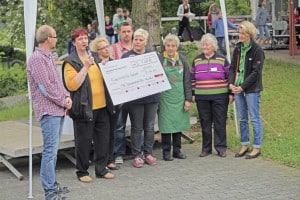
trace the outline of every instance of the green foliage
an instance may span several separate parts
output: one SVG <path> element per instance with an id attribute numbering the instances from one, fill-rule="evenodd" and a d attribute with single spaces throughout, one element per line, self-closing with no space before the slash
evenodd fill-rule
<path id="1" fill-rule="evenodd" d="M 37 23 L 37 27 L 43 24 L 49 24 L 56 28 L 59 41 L 58 39 L 57 49 L 59 55 L 66 53 L 67 45 L 67 40 L 71 32 L 74 28 L 81 27 L 85 28 L 88 23 L 97 18 L 96 15 L 95 1 L 65 0 L 56 1 L 52 0 L 38 0 Z M 2 0 L 0 10 L 0 20 L 6 24 L 8 32 L 0 34 L 0 44 L 4 41 L 6 45 L 9 44 L 14 47 L 24 49 L 25 45 L 24 31 L 23 0 L 14 0 L 6 1 Z M 227 15 L 236 15 L 249 14 L 250 10 L 249 1 L 244 1 L 226 0 Z M 112 17 L 115 12 L 116 8 L 121 7 L 131 9 L 132 0 L 114 0 L 112 1 L 104 1 L 105 14 Z M 178 7 L 182 2 L 182 0 L 177 0 L 175 1 L 161 1 L 161 11 L 163 17 L 172 17 L 176 16 Z M 197 15 L 206 15 L 209 5 L 214 1 L 207 1 L 199 3 L 194 3 L 194 1 L 190 1 L 191 7 L 191 11 Z M 170 26 L 166 26 L 166 30 L 170 32 L 170 27 L 178 26 L 177 22 Z"/>
<path id="2" fill-rule="evenodd" d="M 16 95 L 14 94 L 18 94 L 27 90 L 27 82 L 26 73 L 25 69 L 21 67 L 17 67 L 7 68 L 1 67 L 0 70 L 0 98 L 2 97 Z"/>
<path id="3" fill-rule="evenodd" d="M 195 43 L 187 43 L 189 44 L 181 45 L 179 47 L 178 52 L 179 52 L 183 55 L 185 55 L 189 64 L 190 67 L 192 64 L 193 59 L 201 52 Z"/>

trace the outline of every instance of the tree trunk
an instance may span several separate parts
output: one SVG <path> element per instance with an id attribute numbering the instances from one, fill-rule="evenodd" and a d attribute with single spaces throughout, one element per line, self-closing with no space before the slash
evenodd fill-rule
<path id="1" fill-rule="evenodd" d="M 160 43 L 160 29 L 161 15 L 160 4 L 160 0 L 132 0 L 132 22 L 135 30 L 139 28 L 143 28 L 149 32 L 148 44 L 147 48 L 153 49 L 154 45 L 159 45 Z"/>

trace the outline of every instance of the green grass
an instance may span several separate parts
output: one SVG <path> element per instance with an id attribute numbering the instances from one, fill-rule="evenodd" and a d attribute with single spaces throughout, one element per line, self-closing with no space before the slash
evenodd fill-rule
<path id="1" fill-rule="evenodd" d="M 28 117 L 29 113 L 29 104 L 27 103 L 23 103 L 25 104 L 20 104 L 13 107 L 1 110 L 0 111 L 0 121 L 3 121 L 16 120 Z"/>

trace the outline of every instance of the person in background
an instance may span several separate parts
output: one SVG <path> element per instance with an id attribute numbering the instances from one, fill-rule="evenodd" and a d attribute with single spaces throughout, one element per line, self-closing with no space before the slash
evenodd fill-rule
<path id="1" fill-rule="evenodd" d="M 294 27 L 296 28 L 296 34 L 300 34 L 300 25 L 299 27 L 300 23 L 300 7 L 296 7 L 294 10 L 294 24 L 299 26 Z M 298 36 L 296 37 L 297 41 L 297 45 L 300 46 L 300 37 Z"/>
<path id="2" fill-rule="evenodd" d="M 71 36 L 67 39 L 67 49 L 69 55 L 75 48 L 72 41 Z"/>
<path id="3" fill-rule="evenodd" d="M 113 15 L 113 27 L 115 31 L 115 41 L 117 42 L 119 41 L 119 37 L 118 33 L 119 27 L 121 23 L 125 22 L 124 14 L 123 13 L 123 9 L 121 8 L 117 8 L 116 12 L 117 13 Z"/>
<path id="4" fill-rule="evenodd" d="M 211 28 L 215 30 L 215 34 L 214 34 L 218 42 L 218 46 L 221 53 L 225 55 L 226 55 L 225 40 L 224 22 L 223 18 L 222 17 L 222 13 L 220 10 L 218 13 L 218 18 L 217 20 L 213 22 L 212 26 L 213 27 Z M 238 27 L 232 23 L 228 21 L 227 20 L 227 24 L 228 28 L 231 28 L 237 30 Z"/>
<path id="5" fill-rule="evenodd" d="M 161 137 L 163 158 L 166 161 L 172 161 L 173 159 L 171 156 L 171 144 L 173 143 L 173 158 L 185 159 L 186 155 L 183 154 L 181 150 L 181 135 L 182 131 L 190 130 L 190 123 L 189 110 L 191 105 L 192 97 L 191 81 L 190 76 L 190 72 L 188 64 L 185 58 L 177 52 L 180 42 L 177 36 L 169 34 L 165 37 L 164 42 L 164 52 L 161 59 L 163 66 L 165 72 L 171 85 L 171 89 L 166 91 L 161 94 L 161 99 L 159 104 L 158 119 L 158 126 L 161 133 Z M 173 139 L 173 142 L 170 141 Z"/>
<path id="6" fill-rule="evenodd" d="M 72 39 L 75 49 L 65 60 L 62 67 L 64 86 L 70 91 L 73 102 L 73 106 L 68 115 L 73 119 L 75 140 L 76 169 L 77 167 L 76 175 L 80 182 L 89 183 L 93 180 L 89 174 L 88 170 L 89 166 L 89 158 L 92 142 L 94 149 L 95 174 L 97 178 L 115 179 L 115 175 L 108 170 L 107 166 L 109 154 L 110 130 L 109 111 L 113 110 L 108 107 L 110 105 L 107 100 L 107 92 L 104 83 L 103 77 L 98 64 L 100 61 L 97 54 L 98 53 L 87 51 L 88 43 L 88 35 L 86 30 L 79 28 L 72 31 Z"/>
<path id="7" fill-rule="evenodd" d="M 116 128 L 116 125 L 119 114 L 119 110 L 118 106 L 114 106 L 112 105 L 109 107 L 113 107 L 113 112 L 109 112 L 110 130 L 109 150 L 109 155 L 107 167 L 111 170 L 118 170 L 119 168 L 120 167 L 115 164 L 114 151 L 114 132 Z M 109 47 L 109 43 L 107 39 L 103 37 L 99 37 L 92 41 L 93 42 L 89 45 L 91 46 L 91 50 L 98 53 L 98 57 L 100 58 L 100 62 L 98 63 L 102 63 L 104 65 L 108 62 L 112 60 L 114 60 L 110 58 Z M 112 101 L 108 92 L 105 95 L 109 98 L 109 102 L 113 102 Z M 107 88 L 106 91 L 108 91 Z"/>
<path id="8" fill-rule="evenodd" d="M 268 29 L 267 22 L 269 13 L 266 7 L 267 1 L 265 0 L 259 0 L 257 12 L 255 20 L 256 27 L 258 28 L 259 32 L 259 37 L 257 43 L 260 45 L 267 44 L 271 44 L 271 37 Z"/>
<path id="9" fill-rule="evenodd" d="M 262 120 L 260 114 L 260 105 L 261 91 L 263 90 L 262 77 L 262 70 L 265 57 L 263 49 L 253 41 L 256 35 L 256 28 L 252 22 L 244 21 L 239 24 L 239 41 L 234 50 L 230 67 L 228 79 L 228 84 L 229 88 L 234 95 L 235 100 L 239 116 L 240 124 L 241 144 L 242 146 L 239 152 L 235 154 L 235 157 L 242 157 L 249 151 L 250 137 L 248 120 L 248 116 L 250 116 L 253 128 L 254 139 L 253 142 L 253 150 L 246 157 L 246 159 L 250 159 L 258 157 L 260 155 L 263 136 Z"/>
<path id="10" fill-rule="evenodd" d="M 115 131 L 115 142 L 114 146 L 115 162 L 117 164 L 121 164 L 125 161 L 123 161 L 123 157 L 125 156 L 126 150 L 126 140 L 125 133 L 126 123 L 128 115 L 128 110 L 127 112 L 126 104 L 123 104 L 120 109 L 121 109 L 119 114 Z M 124 22 L 120 24 L 118 32 L 120 37 L 120 41 L 110 46 L 109 51 L 110 49 L 110 57 L 113 59 L 120 59 L 124 53 L 130 51 L 133 47 L 132 39 L 133 31 L 132 25 L 127 22 Z"/>
<path id="11" fill-rule="evenodd" d="M 160 94 L 159 93 L 148 96 L 126 103 L 131 122 L 131 148 L 134 159 L 133 166 L 137 168 L 143 167 L 144 162 L 149 165 L 156 165 L 156 159 L 152 155 L 153 146 L 154 142 L 154 124 L 158 106 L 160 99 Z M 136 56 L 150 52 L 151 51 L 146 50 L 146 47 L 149 35 L 147 31 L 140 28 L 134 32 L 133 39 L 133 49 L 124 54 L 121 58 L 126 58 Z M 141 142 L 143 137 L 142 132 L 144 131 L 144 139 L 141 147 Z M 145 156 L 143 161 L 142 157 L 143 154 Z M 143 145 L 143 150 L 141 149 Z"/>
<path id="12" fill-rule="evenodd" d="M 219 10 L 216 4 L 214 3 L 210 5 L 209 10 L 207 16 L 207 21 L 208 29 L 210 33 L 214 34 L 214 31 L 216 31 L 212 29 L 212 25 L 214 22 L 215 21 L 218 19 L 218 14 Z"/>
<path id="13" fill-rule="evenodd" d="M 190 26 L 190 22 L 194 14 L 190 12 L 190 7 L 189 0 L 183 0 L 183 3 L 179 5 L 177 13 L 177 15 L 179 18 L 179 27 L 178 36 L 182 42 L 183 40 L 182 36 L 184 29 L 186 29 L 189 35 L 190 41 L 192 42 L 194 41 L 191 30 Z"/>
<path id="14" fill-rule="evenodd" d="M 105 16 L 105 27 L 106 37 L 109 42 L 109 44 L 114 44 L 115 42 L 114 29 L 111 21 L 109 16 Z"/>
<path id="15" fill-rule="evenodd" d="M 214 138 L 214 147 L 216 150 L 219 157 L 226 157 L 227 142 L 226 139 L 226 122 L 228 106 L 228 103 L 233 101 L 233 96 L 229 94 L 227 78 L 228 78 L 229 63 L 224 55 L 216 52 L 218 47 L 216 37 L 209 33 L 203 35 L 200 41 L 201 54 L 197 55 L 193 61 L 191 71 L 191 75 L 194 99 L 196 103 L 202 130 L 202 150 L 199 157 L 205 157 L 212 153 L 212 138 Z"/>
<path id="16" fill-rule="evenodd" d="M 52 54 L 55 50 L 57 40 L 57 34 L 53 27 L 46 25 L 41 25 L 36 32 L 36 40 L 38 44 L 28 62 L 27 71 L 27 75 L 32 98 L 33 106 L 36 118 L 40 123 L 43 141 L 43 147 L 40 171 L 40 178 L 46 200 L 62 200 L 66 198 L 61 195 L 69 192 L 68 188 L 59 185 L 56 179 L 55 171 L 57 158 L 57 154 L 60 142 L 61 135 L 63 127 L 65 112 L 72 107 L 72 101 L 69 92 L 65 90 L 61 80 L 57 73 Z"/>
<path id="17" fill-rule="evenodd" d="M 131 24 L 132 24 L 132 19 L 130 17 L 130 11 L 129 10 L 125 8 L 124 10 L 123 8 L 123 12 L 125 20 L 125 21 Z"/>
<path id="18" fill-rule="evenodd" d="M 87 27 L 88 36 L 89 42 L 90 42 L 96 38 L 96 33 L 91 24 L 88 24 Z"/>

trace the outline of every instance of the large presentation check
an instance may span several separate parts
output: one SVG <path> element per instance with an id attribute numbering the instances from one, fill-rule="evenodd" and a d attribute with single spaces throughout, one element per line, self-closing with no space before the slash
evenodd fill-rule
<path id="1" fill-rule="evenodd" d="M 170 84 L 157 55 L 155 52 L 153 52 L 144 54 L 132 57 L 125 58 L 118 60 L 110 61 L 103 65 L 99 63 L 104 79 L 110 94 L 114 105 L 117 105 L 122 103 L 127 102 L 167 90 L 171 88 Z"/>

